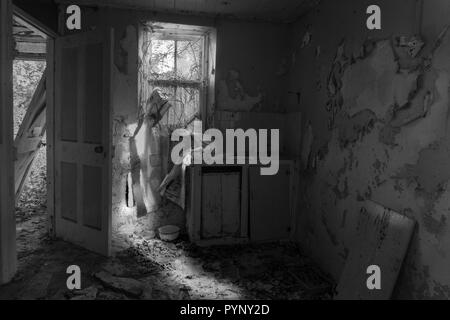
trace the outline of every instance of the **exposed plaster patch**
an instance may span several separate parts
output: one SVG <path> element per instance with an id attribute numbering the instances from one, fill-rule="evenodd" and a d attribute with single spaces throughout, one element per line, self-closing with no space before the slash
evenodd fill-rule
<path id="1" fill-rule="evenodd" d="M 134 75 L 136 78 L 135 80 L 132 75 L 129 76 L 122 73 L 116 68 L 118 67 L 113 66 L 113 103 L 113 112 L 114 118 L 121 118 L 126 124 L 130 125 L 134 124 L 137 120 L 137 114 L 138 106 L 136 91 L 137 88 L 137 74 Z"/>
<path id="2" fill-rule="evenodd" d="M 393 90 L 394 102 L 395 106 L 400 107 L 406 106 L 410 99 L 411 93 L 417 89 L 417 80 L 420 73 L 416 71 L 412 72 L 403 71 L 394 75 L 393 84 Z"/>
<path id="3" fill-rule="evenodd" d="M 136 120 L 138 105 L 136 92 L 138 85 L 138 78 L 137 74 L 138 70 L 138 45 L 137 32 L 135 27 L 129 24 L 123 32 L 123 36 L 115 50 L 115 63 L 113 67 L 113 104 L 114 116 L 115 118 L 120 117 L 129 125 L 133 124 Z"/>
<path id="4" fill-rule="evenodd" d="M 441 143 L 436 143 L 425 149 L 420 152 L 420 157 L 418 161 L 415 165 L 406 166 L 403 171 L 405 177 L 415 177 L 417 180 L 421 188 L 423 188 L 425 192 L 431 194 L 437 191 L 441 185 L 450 179 L 450 152 L 449 147 L 446 147 L 447 139 L 446 139 Z"/>
<path id="5" fill-rule="evenodd" d="M 384 119 L 391 107 L 395 104 L 397 99 L 404 103 L 405 97 L 410 90 L 402 85 L 403 74 L 397 74 L 397 65 L 395 61 L 395 56 L 389 41 L 380 41 L 376 46 L 374 51 L 366 58 L 358 61 L 347 68 L 344 73 L 342 80 L 342 93 L 344 101 L 344 110 L 351 116 L 355 115 L 363 110 L 368 109 L 372 110 L 379 119 Z M 405 77 L 412 77 L 407 75 Z"/>
<path id="6" fill-rule="evenodd" d="M 137 62 L 137 45 L 138 41 L 137 36 L 137 32 L 135 27 L 129 24 L 124 32 L 119 42 L 119 47 L 116 51 L 115 58 L 115 64 L 117 68 L 120 72 L 124 74 L 128 74 L 129 70 L 129 65 Z"/>
<path id="7" fill-rule="evenodd" d="M 396 107 L 393 111 L 392 120 L 390 121 L 390 125 L 396 127 L 400 127 L 426 116 L 431 106 L 435 99 L 436 92 L 435 87 L 436 80 L 438 75 L 436 71 L 431 70 L 417 77 L 417 81 L 419 89 L 414 88 L 411 86 L 409 91 L 411 96 L 407 97 L 405 94 L 405 99 L 403 104 L 396 103 Z"/>
<path id="8" fill-rule="evenodd" d="M 130 133 L 124 118 L 119 116 L 114 119 L 113 128 L 113 133 L 114 155 L 112 162 L 112 210 L 114 214 L 112 216 L 112 224 L 113 230 L 118 230 L 121 226 L 134 223 L 136 215 L 135 207 L 127 207 L 126 190 L 128 174 L 131 168 L 130 163 L 130 157 L 129 146 L 127 137 Z"/>
<path id="9" fill-rule="evenodd" d="M 405 149 L 416 154 L 417 154 L 423 149 L 427 147 L 432 143 L 444 137 L 446 132 L 449 99 L 448 95 L 449 77 L 447 73 L 440 71 L 435 84 L 437 92 L 437 96 L 434 103 L 431 105 L 426 117 L 405 126 L 397 137 L 396 141 Z"/>

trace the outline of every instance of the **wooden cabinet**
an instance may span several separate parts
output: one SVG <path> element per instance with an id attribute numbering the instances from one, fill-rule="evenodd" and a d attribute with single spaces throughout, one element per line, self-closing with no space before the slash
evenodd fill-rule
<path id="1" fill-rule="evenodd" d="M 258 165 L 237 165 L 233 166 L 219 165 L 195 165 L 189 168 L 190 172 L 189 176 L 187 216 L 187 229 L 191 241 L 201 245 L 234 243 L 284 240 L 289 239 L 292 228 L 294 202 L 294 161 L 281 161 L 278 173 L 272 176 L 262 176 Z"/>

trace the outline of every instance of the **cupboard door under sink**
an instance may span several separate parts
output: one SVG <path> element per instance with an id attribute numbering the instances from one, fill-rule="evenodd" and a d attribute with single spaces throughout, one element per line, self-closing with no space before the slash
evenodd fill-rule
<path id="1" fill-rule="evenodd" d="M 211 172 L 203 174 L 202 181 L 202 203 L 201 226 L 201 239 L 213 239 L 239 236 L 241 227 L 240 223 L 241 217 L 241 174 L 238 172 Z"/>

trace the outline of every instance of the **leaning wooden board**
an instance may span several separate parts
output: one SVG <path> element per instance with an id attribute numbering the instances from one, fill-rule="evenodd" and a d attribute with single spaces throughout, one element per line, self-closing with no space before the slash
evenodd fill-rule
<path id="1" fill-rule="evenodd" d="M 17 153 L 17 158 L 14 163 L 15 169 L 15 196 L 17 202 L 26 180 L 28 177 L 32 166 L 38 151 L 39 151 L 43 137 L 46 131 L 46 71 L 44 71 L 43 75 L 35 91 L 25 116 L 22 122 L 14 142 Z"/>
<path id="2" fill-rule="evenodd" d="M 361 210 L 356 237 L 347 260 L 337 288 L 336 300 L 377 300 L 390 299 L 414 230 L 415 225 L 415 221 L 399 214 L 376 203 L 371 201 L 366 201 L 364 208 Z M 381 271 L 381 290 L 369 290 L 367 286 L 367 279 L 372 274 L 367 274 L 367 268 L 372 265 L 376 265 L 380 267 Z"/>

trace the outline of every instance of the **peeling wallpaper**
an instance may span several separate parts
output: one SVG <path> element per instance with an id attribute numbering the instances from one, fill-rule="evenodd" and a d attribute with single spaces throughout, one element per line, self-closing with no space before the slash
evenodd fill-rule
<path id="1" fill-rule="evenodd" d="M 450 136 L 448 129 L 450 65 L 450 32 L 442 26 L 437 34 L 427 34 L 426 45 L 420 52 L 421 44 L 415 37 L 420 24 L 416 20 L 418 8 L 413 1 L 393 1 L 380 1 L 386 15 L 383 30 L 373 33 L 357 27 L 358 19 L 352 19 L 355 13 L 367 4 L 363 2 L 350 6 L 354 11 L 339 8 L 331 1 L 323 1 L 318 8 L 293 26 L 293 52 L 297 51 L 290 77 L 290 89 L 301 87 L 305 102 L 299 108 L 292 99 L 289 103 L 289 109 L 303 112 L 305 120 L 311 124 L 313 134 L 312 155 L 309 159 L 317 157 L 316 163 L 307 163 L 301 178 L 303 186 L 299 195 L 301 201 L 298 218 L 298 240 L 307 251 L 318 260 L 325 270 L 338 280 L 354 238 L 361 206 L 368 198 L 417 221 L 417 228 L 396 288 L 395 298 L 450 298 L 450 269 L 445 267 L 450 265 L 450 238 L 448 220 L 450 213 Z M 295 49 L 304 32 L 312 33 L 310 48 Z M 414 39 L 409 42 L 420 47 L 414 50 L 405 49 L 403 38 Z M 396 10 L 406 17 L 391 20 L 389 13 Z M 424 10 L 425 26 L 431 22 Z M 319 46 L 321 54 L 316 53 Z"/>

